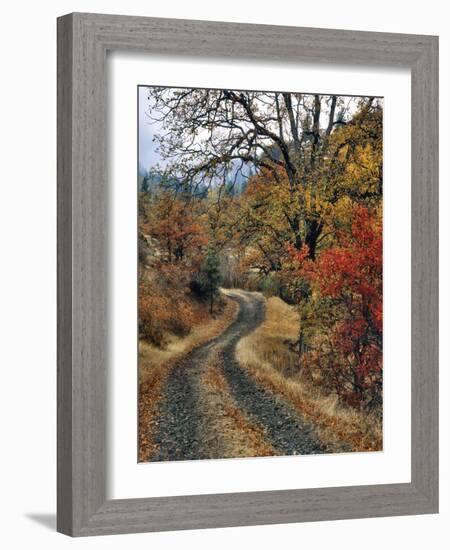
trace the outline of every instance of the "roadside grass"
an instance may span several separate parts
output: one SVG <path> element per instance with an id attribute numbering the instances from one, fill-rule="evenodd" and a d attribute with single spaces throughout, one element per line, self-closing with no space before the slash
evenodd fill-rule
<path id="1" fill-rule="evenodd" d="M 210 459 L 274 456 L 279 453 L 267 442 L 264 429 L 249 421 L 245 414 L 236 404 L 230 393 L 230 389 L 226 380 L 217 364 L 217 353 L 213 355 L 202 377 L 201 388 L 203 397 L 202 402 L 205 417 L 212 419 L 208 431 L 203 435 L 205 447 L 210 449 Z"/>
<path id="2" fill-rule="evenodd" d="M 138 458 L 139 462 L 148 461 L 156 449 L 153 439 L 155 425 L 154 423 L 162 393 L 170 370 L 177 362 L 194 349 L 219 335 L 232 323 L 236 316 L 238 307 L 235 301 L 225 297 L 225 306 L 222 315 L 215 318 L 210 318 L 192 327 L 190 332 L 186 337 L 170 336 L 164 350 L 144 341 L 140 340 L 138 353 L 139 361 L 138 369 L 139 389 L 139 445 Z"/>
<path id="3" fill-rule="evenodd" d="M 373 414 L 343 407 L 339 402 L 336 395 L 328 395 L 316 384 L 309 380 L 305 380 L 298 371 L 296 354 L 288 346 L 289 341 L 295 342 L 298 337 L 298 315 L 295 309 L 276 297 L 272 297 L 267 300 L 266 309 L 266 319 L 254 332 L 240 340 L 236 349 L 236 357 L 240 364 L 265 388 L 282 395 L 294 405 L 303 415 L 317 426 L 318 434 L 329 452 L 362 451 L 382 451 L 382 424 Z"/>

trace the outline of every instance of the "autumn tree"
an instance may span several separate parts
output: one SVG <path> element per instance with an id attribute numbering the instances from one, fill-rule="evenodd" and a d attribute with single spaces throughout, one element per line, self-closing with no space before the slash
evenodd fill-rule
<path id="1" fill-rule="evenodd" d="M 196 265 L 201 258 L 203 248 L 207 243 L 207 236 L 203 227 L 199 220 L 199 212 L 194 210 L 197 205 L 177 197 L 171 190 L 164 190 L 147 202 L 145 221 L 141 229 L 156 241 L 158 250 L 156 254 L 160 260 L 171 263 L 183 261 Z"/>
<path id="2" fill-rule="evenodd" d="M 352 219 L 349 227 L 338 231 L 335 245 L 322 252 L 314 263 L 309 259 L 306 250 L 300 251 L 290 248 L 290 253 L 297 270 L 297 276 L 311 285 L 313 300 L 308 303 L 311 322 L 308 328 L 308 319 L 304 319 L 306 329 L 312 328 L 309 339 L 310 349 L 306 361 L 310 361 L 312 366 L 319 369 L 345 402 L 354 406 L 377 407 L 381 405 L 382 378 L 382 225 L 380 212 L 357 204 L 352 210 Z"/>
<path id="3" fill-rule="evenodd" d="M 348 136 L 337 141 L 333 136 L 344 127 L 353 125 L 352 116 L 356 110 L 359 114 L 358 126 L 361 132 L 365 131 L 362 121 L 380 109 L 378 101 L 373 98 L 345 98 L 337 96 L 221 90 L 149 88 L 148 93 L 150 117 L 162 126 L 162 132 L 154 138 L 159 142 L 159 153 L 167 164 L 166 170 L 187 186 L 193 195 L 206 187 L 222 185 L 230 189 L 242 175 L 251 171 L 269 174 L 275 183 L 285 179 L 287 195 L 284 205 L 291 205 L 284 213 L 290 233 L 289 241 L 299 250 L 306 244 L 311 258 L 315 257 L 317 244 L 324 230 L 324 222 L 319 212 L 313 209 L 304 209 L 304 195 L 308 191 L 314 202 L 317 193 L 322 194 L 325 187 L 332 195 L 333 178 L 345 169 L 344 164 L 351 162 L 357 152 L 351 129 Z"/>

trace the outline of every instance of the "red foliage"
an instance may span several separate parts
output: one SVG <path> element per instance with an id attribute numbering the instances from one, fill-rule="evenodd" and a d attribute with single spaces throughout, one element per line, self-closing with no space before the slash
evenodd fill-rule
<path id="1" fill-rule="evenodd" d="M 307 248 L 299 252 L 291 249 L 290 253 L 298 265 L 298 274 L 309 282 L 312 288 L 331 304 L 339 304 L 339 317 L 334 320 L 330 337 L 330 350 L 325 358 L 323 354 L 316 354 L 316 359 L 322 367 L 324 362 L 333 369 L 332 377 L 336 390 L 347 404 L 359 407 L 371 401 L 381 402 L 382 345 L 382 224 L 376 213 L 372 213 L 365 207 L 359 205 L 354 207 L 353 218 L 350 230 L 338 232 L 336 245 L 319 254 L 316 261 L 307 260 Z"/>
<path id="2" fill-rule="evenodd" d="M 308 263 L 314 268 L 310 270 L 312 280 L 317 283 L 323 295 L 335 298 L 345 298 L 350 312 L 358 311 L 359 315 L 353 319 L 352 329 L 355 334 L 360 334 L 367 330 L 367 323 L 377 332 L 381 334 L 382 328 L 382 233 L 380 221 L 363 206 L 356 206 L 354 213 L 354 218 L 350 233 L 341 232 L 338 236 L 339 245 L 324 251 L 316 263 Z"/>

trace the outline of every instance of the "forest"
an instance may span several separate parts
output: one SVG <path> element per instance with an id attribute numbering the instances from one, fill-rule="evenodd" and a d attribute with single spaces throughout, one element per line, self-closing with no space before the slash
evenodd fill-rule
<path id="1" fill-rule="evenodd" d="M 141 87 L 145 123 L 152 128 L 153 164 L 139 170 L 139 408 L 139 461 L 382 450 L 382 355 L 383 300 L 382 281 L 383 102 L 381 98 L 277 92 Z"/>

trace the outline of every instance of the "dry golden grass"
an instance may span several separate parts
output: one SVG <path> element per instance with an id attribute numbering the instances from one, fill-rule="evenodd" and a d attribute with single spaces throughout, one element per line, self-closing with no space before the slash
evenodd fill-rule
<path id="1" fill-rule="evenodd" d="M 278 298 L 272 297 L 267 300 L 266 319 L 259 328 L 239 342 L 236 351 L 237 359 L 262 386 L 288 399 L 303 415 L 317 426 L 319 436 L 330 452 L 341 452 L 346 450 L 361 451 L 376 451 L 382 449 L 382 426 L 374 415 L 341 406 L 336 396 L 324 394 L 320 388 L 296 374 L 296 354 L 288 348 L 287 340 L 297 341 L 298 325 L 298 315 L 293 308 Z"/>
<path id="2" fill-rule="evenodd" d="M 165 350 L 143 341 L 139 342 L 139 458 L 140 462 L 148 461 L 156 449 L 153 440 L 153 421 L 157 412 L 159 400 L 169 373 L 172 367 L 189 352 L 219 335 L 235 318 L 237 314 L 237 304 L 232 300 L 226 298 L 226 305 L 222 315 L 214 319 L 210 319 L 193 327 L 190 333 L 184 338 L 172 336 Z"/>
<path id="3" fill-rule="evenodd" d="M 278 454 L 275 450 L 266 440 L 264 430 L 248 420 L 246 416 L 237 406 L 230 393 L 228 384 L 213 358 L 202 376 L 201 386 L 203 397 L 201 406 L 205 408 L 205 418 L 211 418 L 211 424 L 204 435 L 205 447 L 208 447 L 208 441 L 210 441 L 211 456 L 208 458 L 232 458 L 272 456 Z"/>

